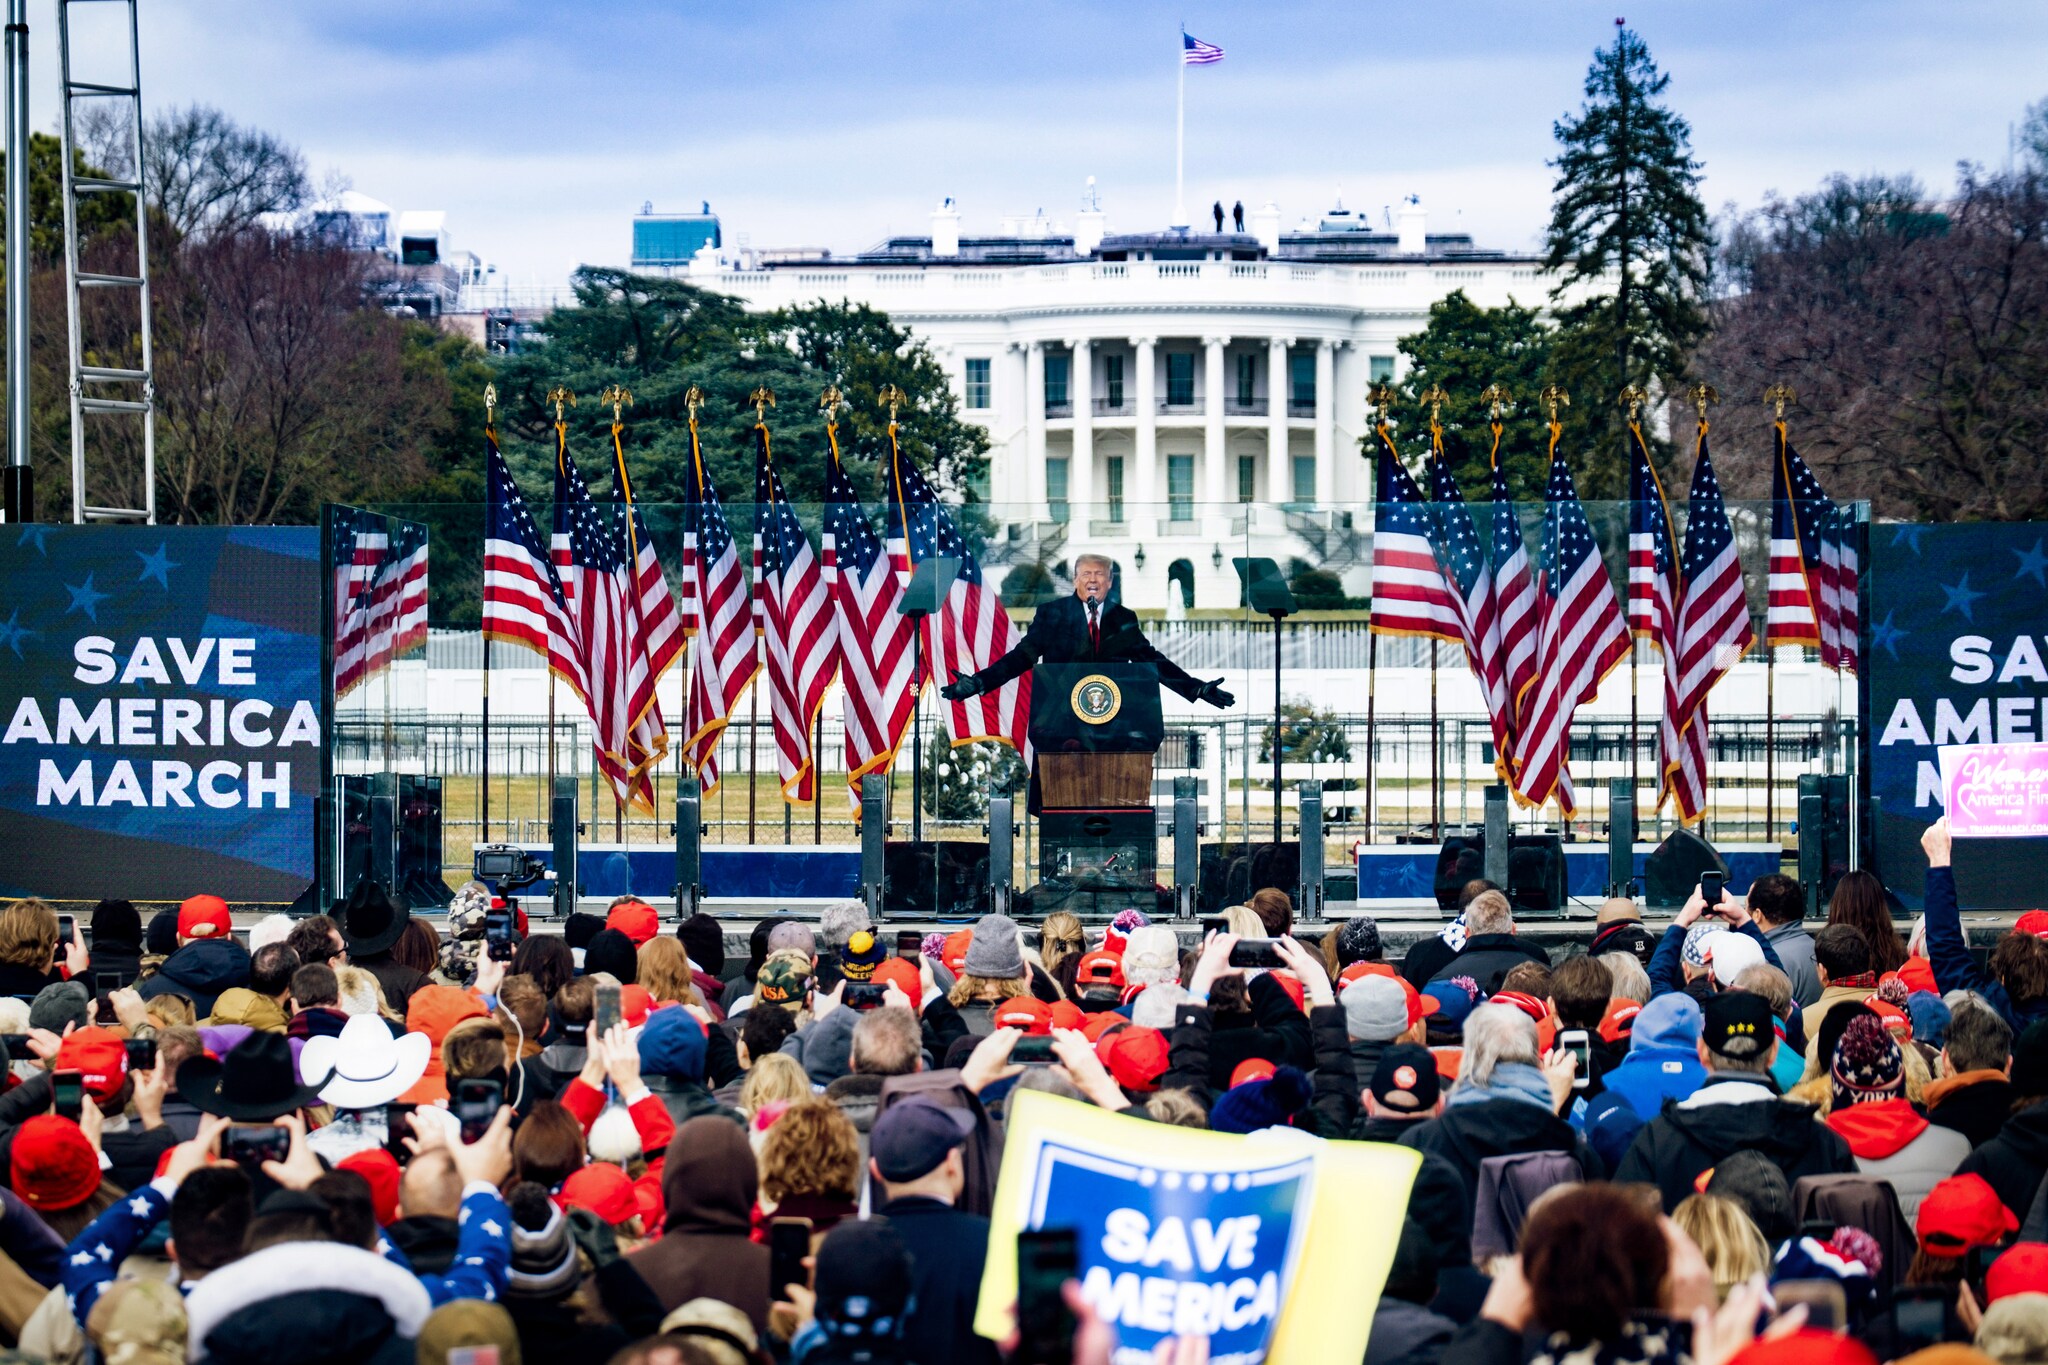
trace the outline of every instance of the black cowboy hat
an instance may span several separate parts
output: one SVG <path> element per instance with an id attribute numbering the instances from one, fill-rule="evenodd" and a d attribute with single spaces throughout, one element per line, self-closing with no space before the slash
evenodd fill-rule
<path id="1" fill-rule="evenodd" d="M 241 1122 L 264 1122 L 319 1102 L 319 1086 L 301 1085 L 289 1041 L 281 1034 L 254 1032 L 218 1060 L 203 1055 L 190 1058 L 179 1067 L 176 1080 L 178 1095 L 197 1109 Z"/>
<path id="2" fill-rule="evenodd" d="M 366 877 L 358 881 L 346 900 L 334 909 L 332 916 L 352 955 L 358 958 L 374 955 L 390 948 L 402 934 L 410 918 L 409 908 L 389 895 L 380 883 Z"/>

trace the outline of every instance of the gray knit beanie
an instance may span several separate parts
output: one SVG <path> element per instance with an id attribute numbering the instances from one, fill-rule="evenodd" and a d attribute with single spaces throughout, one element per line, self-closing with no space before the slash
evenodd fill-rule
<path id="1" fill-rule="evenodd" d="M 995 979 L 1019 978 L 1026 975 L 1018 925 L 1006 915 L 992 914 L 981 918 L 976 925 L 964 960 L 963 971 L 969 975 Z"/>

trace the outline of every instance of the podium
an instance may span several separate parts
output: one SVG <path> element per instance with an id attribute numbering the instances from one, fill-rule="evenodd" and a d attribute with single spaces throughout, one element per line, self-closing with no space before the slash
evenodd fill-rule
<path id="1" fill-rule="evenodd" d="M 1086 915 L 1111 915 L 1133 904 L 1150 915 L 1155 911 L 1157 832 L 1153 798 L 1153 759 L 1164 737 L 1155 668 L 1149 664 L 1117 663 L 1039 664 L 1032 673 L 1030 735 L 1036 755 L 1031 807 L 1040 828 L 1039 884 L 1029 894 L 1034 915 L 1062 909 Z"/>

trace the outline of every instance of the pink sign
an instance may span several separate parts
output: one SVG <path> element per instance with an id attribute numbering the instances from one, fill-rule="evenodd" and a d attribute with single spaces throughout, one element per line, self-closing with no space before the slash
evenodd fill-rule
<path id="1" fill-rule="evenodd" d="M 2011 743 L 1942 746 L 1940 761 L 1950 831 L 1953 836 L 1981 838 L 2048 836 L 2048 744 Z"/>

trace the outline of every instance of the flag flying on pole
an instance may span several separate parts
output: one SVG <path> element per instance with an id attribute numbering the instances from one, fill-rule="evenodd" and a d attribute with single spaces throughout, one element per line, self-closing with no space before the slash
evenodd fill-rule
<path id="1" fill-rule="evenodd" d="M 1479 538 L 1473 516 L 1444 458 L 1439 436 L 1435 439 L 1431 463 L 1432 497 L 1431 538 L 1435 555 L 1458 607 L 1460 633 L 1467 661 L 1479 684 L 1488 713 L 1498 765 L 1512 752 L 1513 708 L 1505 684 L 1499 640 L 1497 607 L 1491 568 Z"/>
<path id="2" fill-rule="evenodd" d="M 1772 524 L 1769 555 L 1768 602 L 1764 642 L 1767 649 L 1783 644 L 1821 646 L 1822 639 L 1819 610 L 1822 526 L 1833 507 L 1804 463 L 1790 447 L 1784 422 L 1775 423 Z"/>
<path id="3" fill-rule="evenodd" d="M 698 775 L 705 795 L 715 792 L 720 782 L 715 749 L 743 692 L 758 670 L 757 646 L 749 611 L 748 594 L 737 547 L 703 460 L 694 414 L 690 421 L 691 451 L 690 477 L 685 486 L 684 595 L 688 605 L 684 618 L 691 624 L 689 680 L 684 757 Z"/>
<path id="4" fill-rule="evenodd" d="M 914 656 L 911 619 L 896 610 L 904 586 L 840 461 L 835 425 L 827 425 L 829 455 L 824 530 L 825 577 L 830 589 L 841 654 L 846 773 L 849 786 L 857 789 L 863 774 L 888 771 L 912 717 L 916 694 L 911 674 Z"/>
<path id="5" fill-rule="evenodd" d="M 763 422 L 754 427 L 757 450 L 756 527 L 754 538 L 754 601 L 756 625 L 762 639 L 782 790 L 785 801 L 807 805 L 817 799 L 816 759 L 813 749 L 814 725 L 839 664 L 839 633 L 822 567 L 789 503 L 772 466 L 769 431 Z"/>
<path id="6" fill-rule="evenodd" d="M 526 647 L 546 658 L 553 673 L 567 681 L 581 700 L 586 691 L 560 579 L 528 507 L 500 451 L 494 430 L 486 429 L 487 513 L 483 589 L 483 631 L 487 638 Z"/>
<path id="7" fill-rule="evenodd" d="M 334 690 L 337 698 L 347 694 L 367 677 L 373 622 L 374 590 L 389 542 L 385 519 L 380 515 L 339 507 L 334 517 Z"/>
<path id="8" fill-rule="evenodd" d="M 890 472 L 888 492 L 889 550 L 907 576 L 921 560 L 938 557 L 958 559 L 960 569 L 939 612 L 923 620 L 924 671 L 949 679 L 986 668 L 1008 653 L 1022 636 L 985 582 L 977 561 L 926 479 L 901 452 L 893 420 L 890 426 Z M 1011 744 L 1029 764 L 1032 755 L 1028 739 L 1031 679 L 1029 672 L 995 689 L 965 700 L 946 703 L 947 724 L 955 746 L 986 739 Z"/>
<path id="9" fill-rule="evenodd" d="M 365 676 L 386 670 L 398 656 L 425 644 L 427 633 L 428 573 L 428 534 L 423 524 L 397 520 L 375 580 Z"/>
<path id="10" fill-rule="evenodd" d="M 1629 638 L 1626 620 L 1566 463 L 1556 452 L 1562 429 L 1553 422 L 1544 532 L 1537 589 L 1539 616 L 1538 673 L 1519 746 L 1518 797 L 1530 806 L 1539 806 L 1554 796 L 1567 817 L 1576 809 L 1568 768 L 1570 731 L 1577 707 L 1595 696 L 1602 680 L 1627 654 Z"/>
<path id="11" fill-rule="evenodd" d="M 1200 65 L 1220 62 L 1225 56 L 1224 50 L 1219 46 L 1202 41 L 1183 31 L 1183 60 L 1185 65 Z"/>
<path id="12" fill-rule="evenodd" d="M 648 763 L 636 756 L 636 716 L 632 708 L 635 665 L 644 673 L 645 657 L 638 649 L 638 590 L 627 541 L 608 512 L 591 495 L 586 482 L 566 449 L 566 425 L 558 422 L 555 488 L 555 521 L 550 553 L 562 584 L 576 651 L 581 661 L 596 767 L 605 777 L 618 804 L 653 812 L 652 785 L 645 772 Z"/>
<path id="13" fill-rule="evenodd" d="M 628 669 L 629 754 L 636 774 L 658 762 L 668 751 L 668 735 L 655 690 L 660 678 L 680 655 L 685 641 L 676 604 L 644 522 L 634 503 L 622 445 L 623 426 L 615 420 L 611 427 L 614 474 L 612 515 L 615 532 L 622 540 L 626 570 L 624 588 L 630 609 L 620 618 L 628 633 L 623 646 Z"/>
<path id="14" fill-rule="evenodd" d="M 1859 635 L 1859 594 L 1855 507 L 1846 504 L 1833 507 L 1827 518 L 1821 540 L 1821 624 L 1823 664 L 1850 673 L 1856 672 Z"/>
<path id="15" fill-rule="evenodd" d="M 1705 421 L 1699 429 L 1681 566 L 1682 596 L 1677 616 L 1673 665 L 1666 668 L 1665 714 L 1660 733 L 1663 771 L 1659 807 L 1667 794 L 1675 800 L 1682 824 L 1695 824 L 1706 812 L 1707 771 L 1708 691 L 1754 644 L 1743 576 L 1723 498 L 1711 462 Z"/>
<path id="16" fill-rule="evenodd" d="M 1679 592 L 1676 541 L 1665 494 L 1639 427 L 1632 420 L 1630 427 L 1633 463 L 1630 492 L 1628 615 L 1631 634 L 1654 644 L 1662 659 L 1671 656 Z"/>
<path id="17" fill-rule="evenodd" d="M 1520 764 L 1519 748 L 1535 679 L 1539 612 L 1535 581 L 1518 510 L 1510 495 L 1505 474 L 1497 459 L 1499 429 L 1496 425 L 1490 496 L 1491 517 L 1489 557 L 1496 607 L 1499 667 L 1514 743 L 1507 752 L 1496 752 L 1496 770 L 1505 782 Z"/>
<path id="18" fill-rule="evenodd" d="M 1433 543 L 1430 511 L 1413 479 L 1397 458 L 1390 430 L 1382 423 L 1377 430 L 1382 442 L 1377 463 L 1369 630 L 1380 634 L 1414 636 L 1463 643 L 1463 609 L 1439 565 Z"/>

